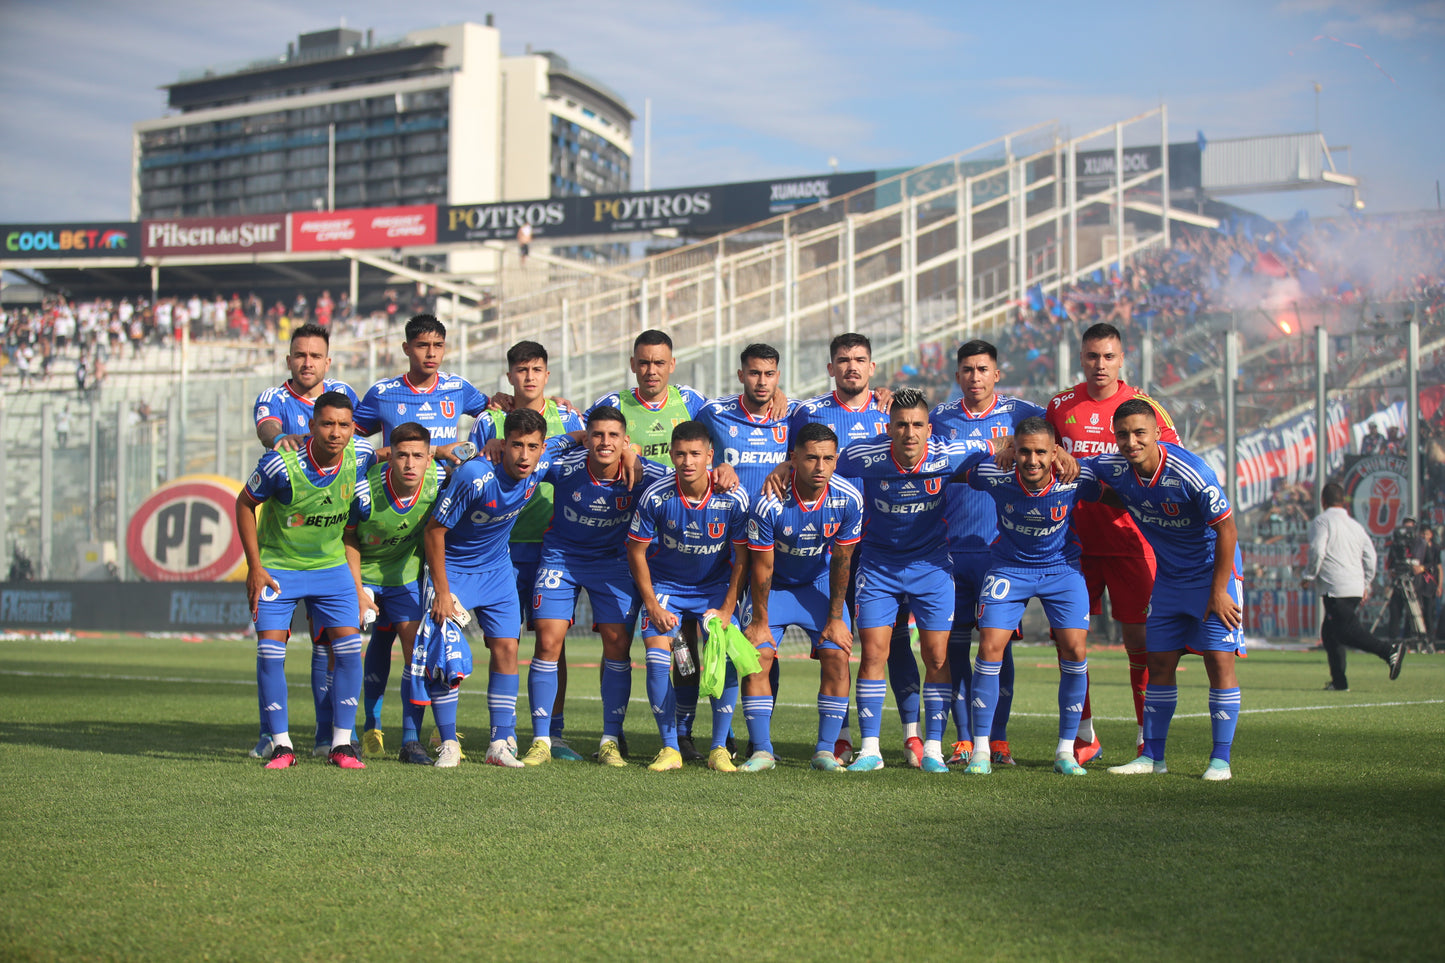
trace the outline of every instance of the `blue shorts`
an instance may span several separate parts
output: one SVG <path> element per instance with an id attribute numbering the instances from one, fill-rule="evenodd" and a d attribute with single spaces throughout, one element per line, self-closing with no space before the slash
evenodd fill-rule
<path id="1" fill-rule="evenodd" d="M 572 621 L 580 590 L 586 589 L 591 603 L 594 624 L 630 624 L 636 619 L 639 603 L 639 597 L 625 557 L 608 560 L 569 560 L 563 551 L 549 548 L 538 563 L 531 599 L 535 618 Z"/>
<path id="2" fill-rule="evenodd" d="M 419 581 L 414 581 L 400 586 L 380 586 L 368 583 L 365 587 L 371 590 L 379 610 L 376 623 L 378 627 L 388 627 L 399 623 L 418 622 L 425 616 L 421 603 L 421 594 Z"/>
<path id="3" fill-rule="evenodd" d="M 1013 630 L 1018 627 L 1028 602 L 1033 597 L 1039 598 L 1051 627 L 1055 629 L 1089 629 L 1089 598 L 1087 582 L 1076 564 L 1051 564 L 1045 567 L 997 565 L 989 569 L 977 598 L 977 623 L 981 628 Z"/>
<path id="4" fill-rule="evenodd" d="M 946 566 L 947 558 L 914 560 L 898 565 L 869 556 L 859 565 L 856 583 L 856 623 L 860 630 L 894 625 L 899 615 L 900 606 L 906 605 L 910 608 L 916 625 L 922 631 L 950 631 L 954 614 L 954 587 L 951 573 Z"/>
<path id="5" fill-rule="evenodd" d="M 525 628 L 532 628 L 534 596 L 533 589 L 542 552 L 541 542 L 509 542 L 509 551 L 520 605 L 526 621 Z"/>
<path id="6" fill-rule="evenodd" d="M 521 636 L 522 612 L 512 569 L 507 568 L 489 572 L 463 572 L 449 573 L 450 592 L 455 595 L 462 606 L 473 611 L 479 628 L 486 639 L 501 638 L 517 639 Z"/>
<path id="7" fill-rule="evenodd" d="M 976 611 L 980 591 L 992 562 L 991 556 L 987 551 L 952 555 L 952 568 L 955 590 L 955 616 L 953 627 L 957 629 L 971 629 L 977 624 Z"/>
<path id="8" fill-rule="evenodd" d="M 821 640 L 821 633 L 827 622 L 830 598 L 829 577 L 826 573 L 813 583 L 801 585 L 773 586 L 768 597 L 768 614 L 772 646 L 758 646 L 777 650 L 788 626 L 796 626 L 806 633 L 815 649 L 839 649 L 835 643 Z"/>
<path id="9" fill-rule="evenodd" d="M 258 613 L 254 621 L 257 632 L 280 630 L 289 631 L 297 602 L 305 601 L 315 627 L 359 629 L 360 608 L 356 593 L 356 585 L 349 567 L 342 564 L 330 568 L 308 571 L 267 570 L 282 591 L 278 593 L 268 587 L 263 588 L 258 603 Z"/>
<path id="10" fill-rule="evenodd" d="M 1170 652 L 1184 650 L 1199 653 L 1215 651 L 1245 655 L 1243 621 L 1239 629 L 1230 630 L 1211 613 L 1206 620 L 1200 616 L 1207 611 L 1212 588 L 1212 578 L 1200 582 L 1174 583 L 1161 573 L 1156 578 L 1146 619 L 1146 650 L 1150 652 Z M 1239 579 L 1233 577 L 1228 584 L 1229 596 L 1242 607 L 1242 587 Z"/>
<path id="11" fill-rule="evenodd" d="M 706 636 L 702 618 L 705 612 L 720 605 L 726 595 L 728 585 L 725 581 L 706 586 L 671 586 L 664 583 L 654 583 L 654 591 L 661 606 L 678 620 L 671 631 L 660 634 L 651 623 L 648 614 L 642 608 L 638 631 L 645 639 L 658 636 L 676 639 L 683 623 L 686 619 L 697 619 L 700 639 Z M 737 623 L 736 610 L 732 622 Z"/>

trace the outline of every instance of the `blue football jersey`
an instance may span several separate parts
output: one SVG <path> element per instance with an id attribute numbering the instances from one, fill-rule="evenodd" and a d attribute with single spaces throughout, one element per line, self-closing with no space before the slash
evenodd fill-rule
<path id="1" fill-rule="evenodd" d="M 311 416 L 314 408 L 314 399 L 305 398 L 295 392 L 289 380 L 281 385 L 262 392 L 254 406 L 254 422 L 258 428 L 264 421 L 273 420 L 279 422 L 283 435 L 300 435 L 309 433 Z M 323 381 L 323 392 L 339 391 L 350 399 L 354 410 L 358 403 L 357 396 L 350 386 L 340 381 L 327 379 Z"/>
<path id="2" fill-rule="evenodd" d="M 620 479 L 604 480 L 594 477 L 588 465 L 588 450 L 579 447 L 555 459 L 547 471 L 544 480 L 554 485 L 552 523 L 543 538 L 543 550 L 560 549 L 566 553 L 567 560 L 581 562 L 619 558 L 625 556 L 626 533 L 638 499 L 647 488 L 671 474 L 671 469 L 649 459 L 642 458 L 643 479 L 629 490 Z"/>
<path id="3" fill-rule="evenodd" d="M 828 576 L 833 546 L 855 544 L 861 539 L 863 515 L 862 493 L 846 479 L 835 477 L 811 505 L 803 502 L 793 486 L 785 500 L 769 494 L 756 505 L 748 520 L 748 543 L 751 548 L 774 550 L 773 585 L 800 585 L 811 584 Z"/>
<path id="4" fill-rule="evenodd" d="M 534 493 L 554 459 L 572 446 L 572 440 L 564 435 L 548 439 L 536 469 L 520 480 L 513 479 L 500 464 L 494 465 L 484 457 L 472 458 L 455 470 L 445 492 L 438 500 L 433 518 L 447 528 L 445 556 L 447 571 L 481 572 L 511 565 L 509 538 L 517 517 Z"/>
<path id="5" fill-rule="evenodd" d="M 740 484 L 755 501 L 769 473 L 786 459 L 789 448 L 789 418 L 771 419 L 766 416 L 756 417 L 748 413 L 740 395 L 708 402 L 694 418 L 707 427 L 714 449 L 714 466 L 727 462 L 738 474 Z M 789 402 L 789 414 L 797 409 L 797 403 Z"/>
<path id="6" fill-rule="evenodd" d="M 977 414 L 970 412 L 961 399 L 936 406 L 930 414 L 933 433 L 949 441 L 968 440 L 987 440 L 1013 434 L 1018 424 L 1028 417 L 1044 415 L 1044 409 L 1023 400 L 996 395 L 993 404 L 986 410 Z M 992 499 L 966 485 L 950 485 L 945 493 L 949 548 L 953 554 L 987 553 L 998 534 L 997 509 Z"/>
<path id="7" fill-rule="evenodd" d="M 268 451 L 260 458 L 244 489 L 257 503 L 270 499 L 282 504 L 289 504 L 292 496 L 290 475 L 280 452 Z M 356 497 L 361 498 L 366 492 L 369 500 L 369 487 L 365 483 L 366 472 L 376 463 L 375 450 L 364 438 L 355 438 L 352 443 L 355 451 L 357 476 Z M 325 469 L 317 468 L 311 454 L 311 441 L 309 440 L 297 453 L 299 463 L 311 483 L 318 487 L 325 487 L 340 468 L 340 463 Z"/>
<path id="8" fill-rule="evenodd" d="M 645 490 L 637 505 L 628 534 L 631 540 L 652 543 L 647 552 L 649 571 L 654 583 L 689 587 L 689 591 L 698 591 L 700 587 L 727 581 L 731 571 L 731 545 L 744 546 L 747 540 L 746 528 L 749 502 L 746 492 L 740 487 L 721 493 L 709 491 L 700 502 L 695 503 L 684 497 L 674 477 L 661 480 Z"/>
<path id="9" fill-rule="evenodd" d="M 444 445 L 459 441 L 458 424 L 461 413 L 478 418 L 486 408 L 489 399 L 468 381 L 456 375 L 438 371 L 434 385 L 425 391 L 414 388 L 406 375 L 376 383 L 367 392 L 355 412 L 358 433 L 369 435 L 381 430 L 383 445 L 389 445 L 391 429 L 402 423 L 415 422 L 430 430 L 432 445 Z"/>
<path id="10" fill-rule="evenodd" d="M 854 444 L 839 456 L 837 476 L 864 479 L 865 515 L 862 543 L 865 551 L 878 557 L 906 561 L 932 557 L 947 550 L 944 490 L 948 481 L 972 452 L 990 450 L 989 442 L 970 439 L 951 443 L 936 435 L 930 436 L 924 455 L 913 468 L 904 468 L 893 458 L 889 436 L 881 434 L 868 441 Z"/>
<path id="11" fill-rule="evenodd" d="M 815 422 L 820 422 L 830 427 L 838 437 L 840 454 L 851 444 L 868 440 L 887 431 L 889 420 L 887 413 L 878 408 L 876 398 L 871 391 L 861 408 L 852 408 L 842 402 L 834 391 L 816 397 L 798 405 L 789 418 L 789 437 L 794 438 L 801 426 Z"/>
<path id="12" fill-rule="evenodd" d="M 1159 580 L 1195 581 L 1212 576 L 1217 535 L 1212 526 L 1230 515 L 1232 509 L 1216 474 L 1200 457 L 1180 446 L 1162 441 L 1160 463 L 1151 479 L 1140 479 L 1120 453 L 1104 453 L 1086 461 L 1100 481 L 1114 489 L 1155 551 Z"/>
<path id="13" fill-rule="evenodd" d="M 1068 483 L 1053 479 L 1039 492 L 1031 492 L 1023 485 L 1015 469 L 1001 470 L 983 455 L 975 455 L 977 462 L 967 467 L 965 476 L 968 487 L 994 503 L 998 532 L 991 553 L 993 561 L 1002 564 L 1027 566 L 1076 561 L 1081 556 L 1081 544 L 1073 523 L 1073 507 L 1079 501 L 1096 501 L 1100 496 L 1101 488 L 1092 470 L 1085 466 L 1076 480 Z"/>

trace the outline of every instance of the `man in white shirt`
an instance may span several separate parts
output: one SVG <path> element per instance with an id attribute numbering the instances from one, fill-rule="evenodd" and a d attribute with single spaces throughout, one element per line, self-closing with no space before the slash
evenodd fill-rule
<path id="1" fill-rule="evenodd" d="M 1377 655 L 1387 662 L 1391 681 L 1398 677 L 1405 652 L 1405 643 L 1390 644 L 1375 638 L 1359 621 L 1356 609 L 1365 596 L 1376 572 L 1376 552 L 1369 536 L 1344 508 L 1345 497 L 1341 484 L 1330 482 L 1321 491 L 1322 512 L 1311 523 L 1309 532 L 1308 561 L 1301 585 L 1306 588 L 1314 586 L 1325 604 L 1321 636 L 1327 655 L 1331 676 L 1325 691 L 1348 691 L 1345 648 L 1351 647 Z"/>

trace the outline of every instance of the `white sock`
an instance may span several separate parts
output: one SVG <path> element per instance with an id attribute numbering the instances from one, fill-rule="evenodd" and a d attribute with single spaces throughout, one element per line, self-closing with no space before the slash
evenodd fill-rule
<path id="1" fill-rule="evenodd" d="M 1091 718 L 1081 718 L 1077 733 L 1077 737 L 1086 743 L 1093 743 L 1095 736 Z"/>
<path id="2" fill-rule="evenodd" d="M 1141 745 L 1144 741 L 1144 727 L 1139 724 L 1137 736 L 1136 745 Z"/>
<path id="3" fill-rule="evenodd" d="M 863 737 L 862 742 L 861 749 L 859 754 L 864 756 L 871 755 L 881 756 L 880 741 L 879 737 Z"/>
<path id="4" fill-rule="evenodd" d="M 602 746 L 610 742 L 616 744 L 619 740 L 615 737 L 607 735 L 603 735 L 599 741 L 599 751 Z"/>
<path id="5" fill-rule="evenodd" d="M 1056 751 L 1056 759 L 1073 758 L 1074 741 L 1067 739 L 1059 739 Z"/>
<path id="6" fill-rule="evenodd" d="M 542 742 L 550 748 L 552 744 L 552 739 L 548 736 L 538 736 L 534 738 L 534 742 Z"/>
<path id="7" fill-rule="evenodd" d="M 942 761 L 941 740 L 924 740 L 924 756 Z"/>
<path id="8" fill-rule="evenodd" d="M 971 759 L 982 759 L 986 760 L 990 758 L 990 741 L 988 737 L 980 737 L 975 739 L 974 743 L 974 747 Z"/>
<path id="9" fill-rule="evenodd" d="M 272 734 L 271 738 L 274 745 L 278 747 L 290 748 L 294 748 L 288 731 L 284 731 Z"/>
<path id="10" fill-rule="evenodd" d="M 919 733 L 919 725 L 916 721 L 912 723 L 904 723 L 903 728 L 905 740 L 918 737 Z"/>
<path id="11" fill-rule="evenodd" d="M 350 745 L 352 737 L 353 730 L 349 728 L 341 728 L 333 726 L 332 745 L 332 749 Z"/>

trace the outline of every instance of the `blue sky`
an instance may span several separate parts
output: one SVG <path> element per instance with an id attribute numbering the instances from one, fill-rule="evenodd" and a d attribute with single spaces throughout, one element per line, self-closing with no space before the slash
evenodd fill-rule
<path id="1" fill-rule="evenodd" d="M 2 0 L 0 21 L 0 221 L 121 219 L 128 215 L 132 123 L 163 114 L 165 85 L 187 69 L 279 54 L 297 34 L 341 22 L 388 37 L 426 26 L 496 15 L 505 53 L 552 48 L 623 95 L 640 115 L 645 96 L 653 100 L 653 185 L 674 186 L 821 172 L 834 156 L 844 171 L 918 165 L 1038 122 L 1055 119 L 1076 134 L 1167 102 L 1173 140 L 1303 131 L 1314 127 L 1314 81 L 1321 83 L 1320 124 L 1332 145 L 1349 145 L 1370 211 L 1433 208 L 1445 160 L 1445 3 L 1312 0 L 1080 4 L 1076 3 L 680 2 L 673 0 L 441 0 L 427 4 L 185 0 Z M 1241 201 L 1274 217 L 1305 207 L 1317 214 L 1337 213 L 1348 193 L 1315 191 Z M 1324 34 L 1363 48 L 1313 38 Z M 641 184 L 640 148 L 634 183 Z"/>

